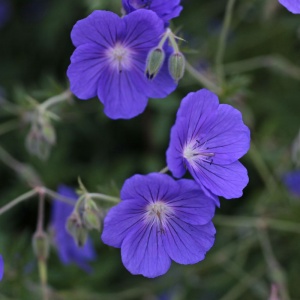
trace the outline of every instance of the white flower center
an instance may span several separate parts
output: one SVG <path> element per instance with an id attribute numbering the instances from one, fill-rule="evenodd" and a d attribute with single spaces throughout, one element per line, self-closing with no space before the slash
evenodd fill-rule
<path id="1" fill-rule="evenodd" d="M 199 162 L 199 160 L 212 164 L 213 162 L 213 158 L 211 157 L 215 156 L 215 154 L 211 152 L 208 151 L 209 149 L 205 147 L 205 143 L 201 143 L 197 140 L 192 140 L 194 141 L 190 141 L 188 144 L 187 143 L 183 149 L 183 156 L 192 166 L 197 162 Z"/>
<path id="2" fill-rule="evenodd" d="M 173 212 L 173 209 L 166 203 L 162 201 L 157 201 L 155 202 L 147 205 L 146 209 L 145 218 L 146 222 L 149 224 L 156 224 L 159 229 L 163 234 L 168 218 L 172 216 Z"/>
<path id="3" fill-rule="evenodd" d="M 131 52 L 130 50 L 119 43 L 117 43 L 113 48 L 109 48 L 107 51 L 107 57 L 112 68 L 117 70 L 118 72 L 122 72 L 122 71 L 130 68 L 131 64 Z"/>

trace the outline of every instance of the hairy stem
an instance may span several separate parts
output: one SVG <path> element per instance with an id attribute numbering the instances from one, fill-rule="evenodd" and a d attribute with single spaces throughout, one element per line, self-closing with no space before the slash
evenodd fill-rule
<path id="1" fill-rule="evenodd" d="M 39 109 L 42 111 L 44 111 L 49 108 L 49 107 L 54 105 L 60 102 L 63 102 L 71 97 L 72 94 L 70 90 L 69 89 L 60 94 L 52 97 L 46 100 L 46 101 L 39 105 Z"/>

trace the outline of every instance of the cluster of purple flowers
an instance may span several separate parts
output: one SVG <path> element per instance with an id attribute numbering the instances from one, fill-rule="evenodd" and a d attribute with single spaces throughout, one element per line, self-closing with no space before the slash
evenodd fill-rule
<path id="1" fill-rule="evenodd" d="M 248 182 L 247 170 L 238 160 L 248 151 L 250 142 L 250 132 L 243 122 L 241 113 L 229 105 L 219 104 L 217 96 L 208 90 L 203 89 L 197 92 L 188 94 L 182 101 L 171 134 L 169 147 L 167 151 L 167 164 L 174 177 L 182 178 L 187 169 L 195 180 L 180 179 L 175 180 L 167 174 L 154 173 L 147 175 L 135 175 L 126 181 L 121 191 L 121 202 L 110 210 L 105 218 L 102 239 L 104 243 L 121 249 L 123 265 L 133 274 L 141 274 L 147 277 L 154 277 L 164 274 L 169 269 L 172 260 L 181 264 L 194 264 L 204 259 L 206 253 L 214 243 L 215 229 L 212 222 L 216 206 L 220 206 L 218 196 L 222 196 L 228 199 L 242 197 L 242 191 Z M 179 0 L 122 0 L 123 8 L 126 15 L 122 18 L 112 12 L 104 11 L 96 11 L 84 19 L 77 22 L 72 31 L 71 36 L 75 48 L 67 74 L 70 80 L 72 93 L 84 100 L 97 96 L 104 105 L 104 114 L 113 119 L 123 118 L 129 119 L 143 112 L 147 104 L 148 98 L 164 98 L 175 89 L 182 72 L 178 65 L 184 59 L 177 46 L 174 35 L 170 36 L 170 30 L 166 29 L 171 19 L 177 17 L 182 9 Z M 167 42 L 168 36 L 173 48 L 174 53 Z"/>

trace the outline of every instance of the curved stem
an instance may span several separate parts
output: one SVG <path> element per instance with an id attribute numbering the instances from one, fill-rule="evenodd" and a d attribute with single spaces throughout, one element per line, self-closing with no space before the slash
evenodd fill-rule
<path id="1" fill-rule="evenodd" d="M 188 61 L 185 62 L 186 70 L 186 71 L 192 76 L 205 87 L 219 95 L 221 94 L 221 90 L 216 84 L 209 80 L 202 74 L 195 69 Z"/>
<path id="2" fill-rule="evenodd" d="M 0 215 L 1 215 L 15 206 L 20 203 L 26 200 L 27 200 L 37 194 L 39 192 L 35 189 L 33 189 L 22 195 L 18 197 L 11 201 L 0 209 Z"/>
<path id="3" fill-rule="evenodd" d="M 115 203 L 119 203 L 120 202 L 120 198 L 115 197 L 106 195 L 105 194 L 95 193 L 87 193 L 87 196 L 92 197 L 90 198 L 96 199 L 108 201 Z"/>
<path id="4" fill-rule="evenodd" d="M 160 170 L 159 174 L 160 173 L 164 174 L 168 172 L 169 170 L 168 166 L 165 167 L 161 170 Z"/>
<path id="5" fill-rule="evenodd" d="M 69 198 L 61 195 L 45 187 L 43 187 L 45 194 L 49 196 L 50 198 L 50 200 L 55 200 L 63 202 L 70 205 L 74 206 L 76 202 L 75 202 L 73 198 Z"/>
<path id="6" fill-rule="evenodd" d="M 38 193 L 39 193 L 39 203 L 38 214 L 37 227 L 36 232 L 38 233 L 42 233 L 44 232 L 43 227 L 44 219 L 44 215 L 45 199 L 45 195 L 44 190 L 42 190 L 40 189 Z"/>
<path id="7" fill-rule="evenodd" d="M 69 89 L 60 94 L 52 97 L 46 100 L 46 101 L 39 105 L 39 109 L 42 111 L 44 111 L 50 107 L 51 106 L 56 104 L 60 102 L 62 102 L 68 99 L 69 99 L 72 94 L 70 90 Z"/>

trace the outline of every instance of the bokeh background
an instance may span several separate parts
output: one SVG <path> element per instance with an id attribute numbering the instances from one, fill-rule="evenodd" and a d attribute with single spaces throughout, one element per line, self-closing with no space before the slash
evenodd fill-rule
<path id="1" fill-rule="evenodd" d="M 300 267 L 300 197 L 292 196 L 281 181 L 285 173 L 297 169 L 296 155 L 297 147 L 292 148 L 300 127 L 300 16 L 291 14 L 275 0 L 236 1 L 226 47 L 224 63 L 226 77 L 219 100 L 234 106 L 242 111 L 244 120 L 251 129 L 252 142 L 251 151 L 241 160 L 248 170 L 250 181 L 242 198 L 228 201 L 222 199 L 214 221 L 217 228 L 216 242 L 204 261 L 190 266 L 173 264 L 168 274 L 153 280 L 131 275 L 122 265 L 119 250 L 102 245 L 99 232 L 91 232 L 98 256 L 97 260 L 91 263 L 94 272 L 87 274 L 75 265 L 63 266 L 52 246 L 48 263 L 48 283 L 52 299 L 146 299 L 203 299 L 207 300 L 300 299 L 299 273 Z M 182 14 L 171 25 L 186 42 L 181 43 L 181 48 L 196 73 L 187 72 L 174 93 L 162 100 L 150 100 L 145 113 L 131 120 L 110 120 L 103 113 L 103 108 L 98 99 L 87 101 L 71 100 L 53 107 L 52 111 L 59 115 L 60 120 L 53 122 L 57 137 L 56 145 L 52 147 L 48 159 L 41 159 L 27 151 L 25 143 L 30 127 L 28 115 L 32 108 L 29 98 L 41 102 L 68 89 L 66 70 L 74 48 L 70 39 L 70 32 L 74 24 L 95 9 L 104 9 L 120 13 L 122 0 L 22 0 L 0 0 L 0 146 L 16 160 L 34 169 L 46 187 L 55 190 L 61 182 L 76 187 L 79 175 L 90 192 L 101 192 L 117 196 L 125 179 L 137 173 L 143 174 L 158 171 L 166 165 L 165 154 L 169 140 L 169 133 L 181 100 L 187 93 L 204 87 L 197 77 L 198 73 L 215 82 L 215 59 L 227 0 L 184 0 Z M 0 216 L 0 250 L 5 262 L 5 274 L 0 286 L 0 300 L 41 299 L 37 264 L 31 246 L 31 239 L 36 225 L 37 199 L 31 199 Z M 30 189 L 24 176 L 12 169 L 9 161 L 2 151 L 0 162 L 0 202 L 1 206 Z M 51 205 L 48 201 L 46 219 L 48 223 Z"/>

